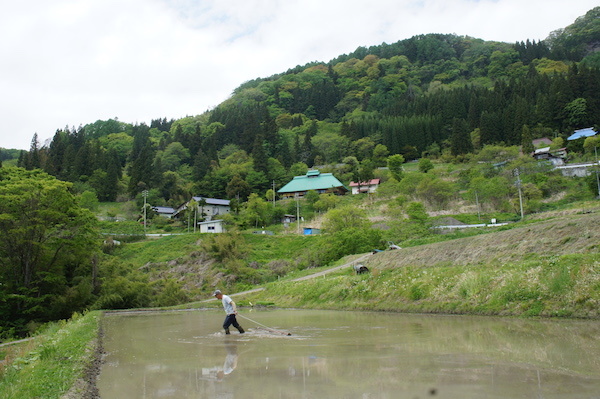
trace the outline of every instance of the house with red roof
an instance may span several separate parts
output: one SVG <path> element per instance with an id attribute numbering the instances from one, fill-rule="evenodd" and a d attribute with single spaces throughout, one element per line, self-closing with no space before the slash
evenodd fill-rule
<path id="1" fill-rule="evenodd" d="M 352 194 L 369 193 L 374 193 L 377 189 L 380 183 L 380 179 L 373 179 L 363 182 L 350 182 L 349 186 L 351 186 Z"/>

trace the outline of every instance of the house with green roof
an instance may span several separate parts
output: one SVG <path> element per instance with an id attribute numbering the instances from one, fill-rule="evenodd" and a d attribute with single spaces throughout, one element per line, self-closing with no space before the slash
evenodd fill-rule
<path id="1" fill-rule="evenodd" d="M 306 175 L 294 177 L 290 182 L 277 191 L 283 198 L 304 197 L 308 191 L 313 190 L 320 194 L 325 193 L 332 193 L 338 195 L 345 195 L 349 190 L 331 173 L 322 173 L 318 170 L 309 170 Z"/>

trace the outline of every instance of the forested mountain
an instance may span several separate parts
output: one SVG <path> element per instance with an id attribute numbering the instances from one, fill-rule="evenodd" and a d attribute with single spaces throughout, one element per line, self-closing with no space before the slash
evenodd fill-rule
<path id="1" fill-rule="evenodd" d="M 93 190 L 101 201 L 113 201 L 120 197 L 131 197 L 150 189 L 154 204 L 178 205 L 192 194 L 212 197 L 245 199 L 251 192 L 264 193 L 274 183 L 278 189 L 292 176 L 307 167 L 338 164 L 351 155 L 365 171 L 384 164 L 386 155 L 401 154 L 407 160 L 424 156 L 437 157 L 443 154 L 459 158 L 489 144 L 526 145 L 535 137 L 567 137 L 573 129 L 600 125 L 600 7 L 596 7 L 567 27 L 551 33 L 547 39 L 539 42 L 527 40 L 512 44 L 446 34 L 424 34 L 390 44 L 357 48 L 353 53 L 340 56 L 328 62 L 316 62 L 293 68 L 284 73 L 247 82 L 238 87 L 229 99 L 205 114 L 176 120 L 156 119 L 149 124 L 134 125 L 116 120 L 100 121 L 79 127 L 58 130 L 47 147 L 40 147 L 35 135 L 30 150 L 21 154 L 19 165 L 29 169 L 40 168 L 62 180 L 75 182 L 78 190 Z"/>

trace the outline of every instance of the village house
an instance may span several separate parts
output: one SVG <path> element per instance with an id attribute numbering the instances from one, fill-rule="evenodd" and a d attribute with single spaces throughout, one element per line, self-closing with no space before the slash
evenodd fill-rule
<path id="1" fill-rule="evenodd" d="M 589 128 L 580 129 L 573 131 L 575 132 L 566 139 L 568 140 L 576 140 L 576 139 L 594 136 L 598 133 L 591 127 Z"/>
<path id="2" fill-rule="evenodd" d="M 171 207 L 155 206 L 153 206 L 152 209 L 157 215 L 163 217 L 168 218 L 172 218 L 175 212 L 175 209 Z"/>
<path id="3" fill-rule="evenodd" d="M 351 187 L 352 193 L 354 195 L 362 193 L 374 193 L 377 189 L 380 183 L 380 179 L 372 179 L 365 182 L 350 182 L 349 186 Z"/>
<path id="4" fill-rule="evenodd" d="M 554 150 L 549 149 L 552 147 L 542 147 L 544 148 L 539 148 L 534 151 L 531 155 L 537 160 L 547 160 L 555 166 L 561 166 L 565 165 L 567 157 L 567 152 L 566 148 L 562 148 Z"/>
<path id="5" fill-rule="evenodd" d="M 278 191 L 279 194 L 285 198 L 301 198 L 305 196 L 308 191 L 314 190 L 320 194 L 327 193 L 332 193 L 338 195 L 345 195 L 349 190 L 331 173 L 322 173 L 318 170 L 310 170 L 304 175 L 295 177 Z"/>
<path id="6" fill-rule="evenodd" d="M 230 213 L 230 201 L 228 200 L 210 198 L 195 196 L 190 200 L 178 207 L 174 215 L 174 216 L 178 216 L 189 207 L 190 202 L 193 200 L 197 205 L 197 219 L 199 220 L 210 221 L 220 216 Z"/>

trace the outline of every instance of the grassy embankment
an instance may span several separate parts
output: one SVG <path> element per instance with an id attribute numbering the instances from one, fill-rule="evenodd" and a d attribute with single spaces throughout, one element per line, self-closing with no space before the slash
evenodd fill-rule
<path id="1" fill-rule="evenodd" d="M 238 299 L 239 304 L 256 303 L 272 303 L 277 306 L 353 310 L 369 310 L 434 313 L 589 318 L 600 317 L 600 213 L 587 214 L 560 215 L 518 227 L 492 233 L 375 254 L 362 263 L 370 269 L 368 274 L 356 275 L 348 268 L 313 280 L 297 281 L 282 281 L 266 285 L 264 291 L 243 296 Z"/>
<path id="2" fill-rule="evenodd" d="M 100 312 L 92 312 L 82 315 L 76 314 L 70 321 L 49 324 L 46 328 L 30 340 L 0 348 L 0 360 L 4 360 L 4 367 L 0 367 L 0 399 L 62 398 L 80 398 L 89 397 L 89 389 L 94 389 L 93 384 L 84 384 L 86 375 L 98 357 L 96 353 L 99 330 L 99 322 Z"/>

